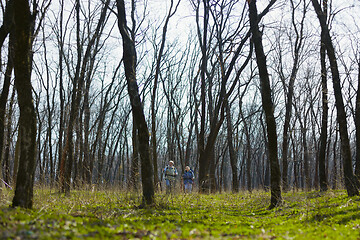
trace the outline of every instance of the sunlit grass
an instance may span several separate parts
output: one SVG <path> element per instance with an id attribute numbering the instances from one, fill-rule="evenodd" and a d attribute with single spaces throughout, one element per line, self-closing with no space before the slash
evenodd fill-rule
<path id="1" fill-rule="evenodd" d="M 360 197 L 348 198 L 344 191 L 330 191 L 325 193 L 313 192 L 290 192 L 283 194 L 284 201 L 282 205 L 272 210 L 267 210 L 270 203 L 270 194 L 264 191 L 244 192 L 236 194 L 229 193 L 202 195 L 196 193 L 187 195 L 181 194 L 171 195 L 157 194 L 155 207 L 140 209 L 141 194 L 126 192 L 114 189 L 108 190 L 73 190 L 69 197 L 58 193 L 55 189 L 37 188 L 34 194 L 34 208 L 30 210 L 10 208 L 13 191 L 3 190 L 0 195 L 0 239 L 13 239 L 17 237 L 21 239 L 125 239 L 129 238 L 150 239 L 240 239 L 358 239 L 360 235 Z"/>

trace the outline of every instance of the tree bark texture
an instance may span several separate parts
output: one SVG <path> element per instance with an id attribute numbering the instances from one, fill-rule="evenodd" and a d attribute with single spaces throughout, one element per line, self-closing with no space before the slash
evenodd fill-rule
<path id="1" fill-rule="evenodd" d="M 17 0 L 14 4 L 15 14 L 15 48 L 14 55 L 15 85 L 17 90 L 19 107 L 20 109 L 19 130 L 20 142 L 20 156 L 15 193 L 12 204 L 13 207 L 18 206 L 26 208 L 32 208 L 33 200 L 33 192 L 34 178 L 36 163 L 36 115 L 33 103 L 31 79 L 31 47 L 32 38 L 31 29 L 31 25 L 34 18 L 31 13 L 29 4 L 27 0 Z"/>
<path id="2" fill-rule="evenodd" d="M 258 17 L 256 4 L 256 0 L 248 0 L 249 8 L 249 12 L 250 26 L 252 34 L 252 40 L 254 44 L 257 64 L 259 72 L 260 82 L 260 88 L 262 99 L 262 104 L 265 115 L 269 148 L 270 171 L 271 177 L 270 179 L 271 183 L 271 199 L 270 208 L 274 208 L 282 201 L 281 192 L 281 176 L 278 159 L 277 146 L 277 141 L 276 124 L 274 114 L 274 106 L 272 101 L 270 84 L 269 75 L 267 69 L 266 58 L 263 47 L 261 34 L 259 30 L 258 23 Z"/>
<path id="3" fill-rule="evenodd" d="M 149 133 L 143 110 L 143 108 L 139 93 L 138 86 L 136 80 L 136 51 L 134 42 L 130 36 L 127 27 L 124 0 L 117 0 L 118 20 L 118 25 L 123 41 L 123 58 L 125 71 L 125 75 L 127 82 L 129 96 L 133 114 L 133 121 L 138 131 L 139 143 L 139 149 L 141 161 L 141 174 L 142 180 L 143 200 L 143 204 L 150 205 L 154 203 L 154 192 L 153 171 L 153 167 L 150 159 L 149 138 Z"/>

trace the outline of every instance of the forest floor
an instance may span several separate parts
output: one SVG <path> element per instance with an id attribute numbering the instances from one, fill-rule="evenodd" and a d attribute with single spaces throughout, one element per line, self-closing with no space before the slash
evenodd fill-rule
<path id="1" fill-rule="evenodd" d="M 270 197 L 269 192 L 257 191 L 252 193 L 244 192 L 237 194 L 228 193 L 208 195 L 190 194 L 186 195 L 180 194 L 169 196 L 160 194 L 156 195 L 156 204 L 153 208 L 141 209 L 137 208 L 140 202 L 140 195 L 113 190 L 91 191 L 73 191 L 70 196 L 61 195 L 54 190 L 42 188 L 36 188 L 34 195 L 34 206 L 32 210 L 10 207 L 13 195 L 12 191 L 2 190 L 0 194 L 0 239 L 131 239 L 135 238 L 142 239 L 360 239 L 360 197 L 348 198 L 345 191 L 329 191 L 325 193 L 313 192 L 293 192 L 283 193 L 283 205 L 269 211 Z"/>

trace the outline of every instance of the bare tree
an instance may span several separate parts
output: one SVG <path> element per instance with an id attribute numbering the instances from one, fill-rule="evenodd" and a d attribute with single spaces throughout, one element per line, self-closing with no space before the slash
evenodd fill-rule
<path id="1" fill-rule="evenodd" d="M 127 25 L 124 0 L 117 0 L 117 11 L 118 25 L 123 41 L 123 57 L 125 72 L 130 100 L 132 108 L 134 125 L 135 125 L 138 132 L 139 142 L 139 149 L 141 160 L 141 174 L 142 180 L 143 200 L 143 204 L 150 205 L 154 204 L 154 193 L 153 170 L 149 154 L 149 132 L 145 118 L 136 80 L 136 51 L 134 42 L 129 33 Z"/>
<path id="2" fill-rule="evenodd" d="M 320 3 L 316 0 L 311 0 L 319 20 L 322 32 L 324 45 L 325 45 L 327 54 L 330 64 L 332 75 L 333 85 L 335 98 L 335 102 L 337 111 L 337 119 L 339 126 L 339 130 L 341 141 L 341 146 L 343 161 L 343 171 L 346 189 L 349 196 L 359 195 L 359 190 L 358 188 L 359 184 L 357 178 L 354 176 L 352 166 L 352 160 L 349 137 L 348 132 L 347 125 L 347 121 L 346 114 L 343 101 L 340 82 L 340 77 L 335 51 L 330 34 L 328 26 L 326 22 L 326 15 L 321 8 Z"/>
<path id="3" fill-rule="evenodd" d="M 83 56 L 82 55 L 82 48 L 80 36 L 80 2 L 76 1 L 75 5 L 77 22 L 77 58 L 76 69 L 72 80 L 73 84 L 71 100 L 71 104 L 69 122 L 66 132 L 66 139 L 64 148 L 61 156 L 60 173 L 60 177 L 61 191 L 68 194 L 70 192 L 71 178 L 74 160 L 73 149 L 74 145 L 73 140 L 73 129 L 79 115 L 79 108 L 83 93 L 84 83 L 87 79 L 89 69 L 88 68 L 91 63 L 94 59 L 92 52 L 93 48 L 97 46 L 96 42 L 100 37 L 104 27 L 108 15 L 107 13 L 110 1 L 108 0 L 103 4 L 100 16 L 93 34 L 91 35 Z"/>
<path id="4" fill-rule="evenodd" d="M 161 67 L 161 61 L 163 56 L 166 39 L 167 31 L 170 18 L 175 14 L 181 1 L 174 2 L 174 0 L 171 0 L 170 6 L 167 14 L 163 28 L 161 42 L 159 51 L 156 58 L 156 66 L 154 78 L 154 82 L 151 100 L 151 142 L 152 158 L 154 169 L 154 185 L 158 187 L 159 181 L 157 163 L 158 165 L 157 157 L 156 122 L 156 115 L 155 106 L 156 98 L 158 83 Z"/>
<path id="5" fill-rule="evenodd" d="M 271 175 L 271 199 L 270 208 L 274 208 L 282 201 L 281 192 L 281 177 L 277 153 L 277 141 L 276 124 L 274 116 L 274 108 L 272 99 L 268 70 L 267 72 L 266 57 L 263 48 L 261 34 L 259 30 L 258 21 L 259 17 L 258 16 L 256 4 L 256 0 L 248 0 L 249 8 L 250 27 L 252 34 L 252 41 L 254 42 L 254 46 L 256 55 L 256 59 L 258 67 L 260 80 L 260 87 L 262 99 L 262 104 L 265 114 L 266 123 L 267 129 L 267 135 L 269 147 L 269 155 Z M 274 4 L 275 0 L 270 2 Z"/>
<path id="6" fill-rule="evenodd" d="M 327 80 L 326 57 L 326 50 L 323 29 L 321 35 L 320 57 L 321 63 L 321 74 L 322 96 L 322 114 L 321 129 L 320 138 L 319 161 L 319 175 L 320 191 L 326 191 L 328 187 L 327 186 L 327 179 L 325 166 L 326 160 L 326 146 L 327 142 L 328 114 L 328 95 Z M 325 14 L 325 18 L 327 18 L 327 0 L 323 0 L 323 13 Z"/>
<path id="7" fill-rule="evenodd" d="M 292 22 L 292 26 L 295 33 L 294 53 L 293 54 L 294 56 L 292 68 L 287 89 L 286 90 L 286 106 L 283 132 L 282 151 L 282 180 L 283 190 L 286 191 L 288 190 L 288 151 L 289 145 L 288 134 L 290 123 L 290 119 L 292 114 L 293 96 L 295 79 L 296 79 L 300 61 L 301 56 L 301 50 L 304 44 L 304 22 L 307 9 L 306 1 L 301 1 L 296 5 L 293 0 L 290 1 L 291 6 Z M 301 20 L 299 24 L 296 23 L 295 16 L 295 12 L 302 2 L 303 4 L 303 8 L 302 13 Z M 281 80 L 285 81 L 283 73 L 281 75 Z"/>

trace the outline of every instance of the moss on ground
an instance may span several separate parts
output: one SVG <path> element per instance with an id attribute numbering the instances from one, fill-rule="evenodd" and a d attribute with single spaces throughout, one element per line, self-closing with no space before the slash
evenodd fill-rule
<path id="1" fill-rule="evenodd" d="M 156 205 L 151 208 L 140 209 L 136 207 L 140 204 L 141 195 L 134 193 L 126 193 L 114 190 L 102 191 L 73 191 L 70 196 L 65 196 L 49 189 L 37 188 L 35 192 L 33 209 L 10 208 L 13 192 L 5 190 L 0 193 L 0 239 L 126 239 L 130 238 L 147 239 L 275 239 L 360 239 L 360 197 L 348 198 L 344 191 L 330 191 L 325 193 L 313 192 L 290 192 L 283 194 L 283 205 L 269 211 L 270 194 L 262 191 L 250 193 L 244 192 L 236 194 L 227 193 L 204 195 L 197 194 L 168 196 L 161 194 L 156 194 Z"/>

